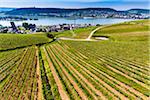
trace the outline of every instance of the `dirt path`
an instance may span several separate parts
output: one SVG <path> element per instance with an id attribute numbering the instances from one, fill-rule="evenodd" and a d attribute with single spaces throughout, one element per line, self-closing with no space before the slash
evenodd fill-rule
<path id="1" fill-rule="evenodd" d="M 57 39 L 60 40 L 64 40 L 77 41 L 97 41 L 99 40 L 89 39 L 90 40 L 86 39 L 77 39 L 64 37 L 61 37 Z"/>
<path id="2" fill-rule="evenodd" d="M 40 70 L 39 57 L 38 52 L 38 48 L 36 46 L 36 51 L 37 65 L 37 77 L 38 81 L 37 79 L 38 85 L 38 100 L 42 100 L 43 98 L 42 84 L 41 75 Z"/>
<path id="3" fill-rule="evenodd" d="M 57 40 L 64 40 L 77 41 L 94 41 L 105 40 L 107 39 L 98 39 L 100 40 L 96 39 L 98 40 L 94 39 L 91 39 L 91 38 L 96 31 L 98 31 L 98 30 L 108 26 L 107 24 L 106 26 L 102 26 L 95 29 L 94 29 L 86 39 L 76 39 L 72 38 L 62 37 L 57 38 Z M 103 37 L 98 37 L 101 38 L 105 38 Z M 70 33 L 75 34 L 73 32 Z M 109 40 L 108 37 L 107 40 Z"/>
<path id="4" fill-rule="evenodd" d="M 91 38 L 96 31 L 104 27 L 105 26 L 100 26 L 102 27 L 99 27 L 92 31 L 86 40 L 91 40 Z"/>
<path id="5" fill-rule="evenodd" d="M 43 46 L 43 49 L 46 55 L 48 63 L 49 63 L 49 66 L 51 70 L 54 77 L 56 83 L 58 87 L 59 92 L 62 100 L 70 100 L 70 99 L 67 94 L 63 88 L 63 86 L 58 76 L 52 63 L 50 60 L 50 59 L 47 52 L 45 48 Z"/>
<path id="6" fill-rule="evenodd" d="M 72 33 L 72 37 L 75 37 L 76 35 L 77 34 L 73 31 L 72 26 L 70 32 Z"/>

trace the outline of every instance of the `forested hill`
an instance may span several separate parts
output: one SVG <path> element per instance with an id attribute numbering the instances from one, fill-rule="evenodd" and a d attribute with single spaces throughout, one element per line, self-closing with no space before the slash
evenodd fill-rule
<path id="1" fill-rule="evenodd" d="M 55 8 L 17 8 L 19 9 L 15 9 L 7 12 L 4 14 L 17 15 L 23 15 L 36 14 L 40 14 L 44 13 L 47 14 L 54 13 L 61 14 L 66 13 L 64 14 L 77 13 L 86 13 L 84 14 L 89 13 L 94 13 L 92 14 L 100 13 L 105 13 L 103 12 L 111 13 L 109 12 L 113 13 L 111 12 L 116 13 L 120 13 L 120 11 L 114 10 L 116 9 L 108 8 L 91 8 L 75 9 L 71 9 Z M 129 9 L 131 10 L 127 10 L 121 11 L 121 12 L 128 13 L 144 13 L 148 14 L 150 11 L 150 10 L 146 9 Z"/>
<path id="2" fill-rule="evenodd" d="M 18 8 L 20 9 L 15 9 L 11 11 L 5 13 L 7 14 L 11 14 L 16 15 L 16 14 L 20 15 L 33 14 L 48 13 L 55 13 L 59 14 L 64 13 L 69 13 L 82 12 L 95 11 L 110 12 L 116 12 L 116 10 L 109 8 L 91 8 L 77 9 L 70 9 L 56 8 Z"/>
<path id="3" fill-rule="evenodd" d="M 10 11 L 7 11 L 3 14 L 8 15 L 19 15 L 24 16 L 24 15 L 28 16 L 32 15 L 30 16 L 43 16 L 60 17 L 80 17 L 78 18 L 87 17 L 91 17 L 108 18 L 117 18 L 126 17 L 131 18 L 131 16 L 135 16 L 137 15 L 141 16 L 139 18 L 143 17 L 145 14 L 148 15 L 149 15 L 150 10 L 146 9 L 133 9 L 120 11 L 110 8 L 88 8 L 76 9 L 72 9 L 56 8 L 16 8 L 18 9 L 14 9 Z"/>
<path id="4" fill-rule="evenodd" d="M 11 11 L 15 9 L 16 8 L 12 8 L 0 7 L 0 12 Z"/>
<path id="5" fill-rule="evenodd" d="M 138 13 L 136 14 L 140 13 L 149 14 L 150 12 L 150 10 L 146 9 L 131 9 L 127 11 L 130 13 Z"/>

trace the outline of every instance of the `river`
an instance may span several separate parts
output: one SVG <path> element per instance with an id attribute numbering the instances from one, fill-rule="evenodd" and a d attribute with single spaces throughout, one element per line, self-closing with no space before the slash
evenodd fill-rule
<path id="1" fill-rule="evenodd" d="M 91 25 L 96 24 L 100 24 L 102 25 L 107 24 L 111 24 L 123 22 L 128 21 L 135 20 L 133 19 L 117 19 L 115 18 L 111 19 L 113 18 L 101 19 L 96 19 L 92 18 L 88 19 L 89 18 L 85 19 L 78 19 L 74 20 L 65 18 L 60 18 L 44 17 L 40 17 L 42 18 L 38 18 L 38 20 L 34 20 L 20 21 L 14 21 L 17 26 L 20 25 L 22 25 L 23 22 L 32 23 L 32 24 L 36 24 L 37 26 L 42 25 L 46 26 L 47 25 L 56 25 L 65 23 L 68 24 L 93 24 Z M 0 20 L 0 24 L 4 26 L 10 26 L 10 21 L 2 20 Z"/>

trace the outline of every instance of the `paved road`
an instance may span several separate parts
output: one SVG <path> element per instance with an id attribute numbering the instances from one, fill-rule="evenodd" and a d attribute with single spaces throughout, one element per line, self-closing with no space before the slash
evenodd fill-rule
<path id="1" fill-rule="evenodd" d="M 76 39 L 64 37 L 61 37 L 56 40 L 65 40 L 78 41 L 97 41 L 99 40 L 89 39 L 90 40 L 86 39 Z"/>
<path id="2" fill-rule="evenodd" d="M 95 32 L 102 28 L 106 27 L 107 26 L 103 26 L 99 27 L 93 30 L 88 37 L 89 38 L 83 39 L 77 39 L 64 37 L 57 38 L 57 40 L 65 40 L 78 41 L 97 41 L 99 40 L 91 39 L 91 38 Z"/>
<path id="3" fill-rule="evenodd" d="M 97 28 L 91 32 L 87 39 L 85 40 L 90 40 L 94 33 L 98 30 L 104 27 L 99 27 Z"/>

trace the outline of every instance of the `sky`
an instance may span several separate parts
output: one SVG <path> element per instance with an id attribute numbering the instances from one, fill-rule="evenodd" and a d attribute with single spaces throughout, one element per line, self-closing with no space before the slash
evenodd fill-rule
<path id="1" fill-rule="evenodd" d="M 125 10 L 133 8 L 139 8 L 146 9 L 150 9 L 150 4 L 149 0 L 0 0 L 0 7 L 11 7 L 16 8 L 27 7 L 31 7 L 48 8 L 87 8 L 91 7 L 108 8 L 113 8 L 117 10 Z"/>

